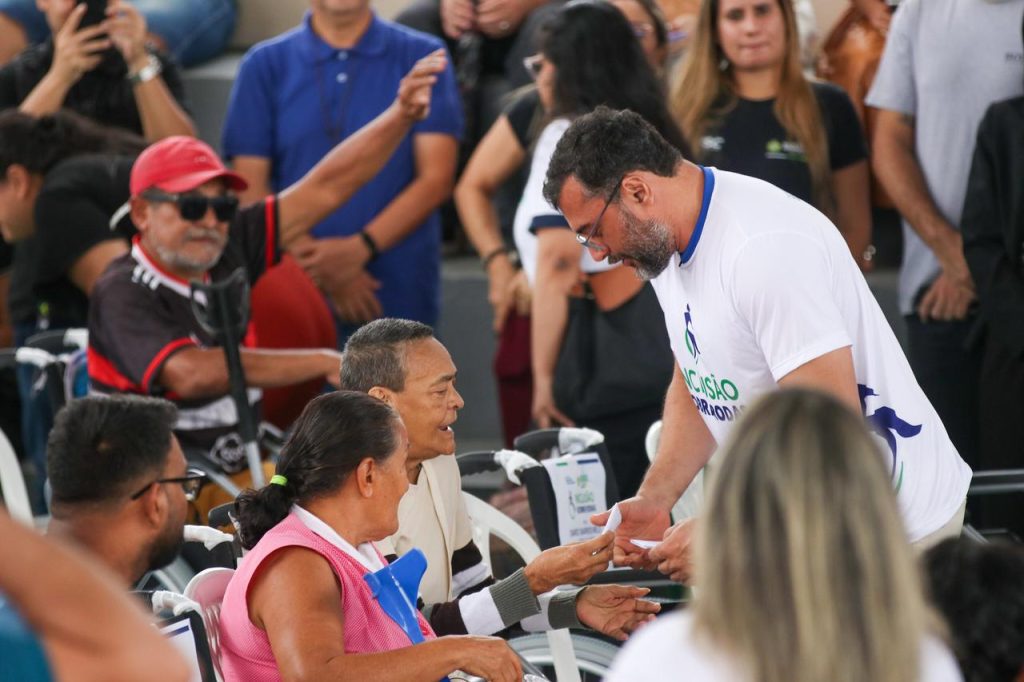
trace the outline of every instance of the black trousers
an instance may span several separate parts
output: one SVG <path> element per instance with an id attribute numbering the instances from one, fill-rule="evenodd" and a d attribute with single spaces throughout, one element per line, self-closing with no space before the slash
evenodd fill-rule
<path id="1" fill-rule="evenodd" d="M 1024 469 L 1024 356 L 990 334 L 985 342 L 982 356 L 979 399 L 980 427 L 979 454 L 980 470 L 997 469 Z M 1024 540 L 1024 492 L 983 497 L 975 503 L 972 498 L 972 521 L 983 527 L 1007 528 Z"/>
<path id="2" fill-rule="evenodd" d="M 906 316 L 908 348 L 908 358 L 916 378 L 941 419 L 953 443 L 965 461 L 974 468 L 979 468 L 979 418 L 978 401 L 981 360 L 980 351 L 966 349 L 966 340 L 975 323 L 974 315 L 962 321 L 944 322 L 937 321 L 921 322 L 916 315 Z"/>

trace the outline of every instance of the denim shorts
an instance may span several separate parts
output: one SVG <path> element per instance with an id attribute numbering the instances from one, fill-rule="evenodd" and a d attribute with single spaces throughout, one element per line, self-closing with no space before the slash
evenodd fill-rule
<path id="1" fill-rule="evenodd" d="M 237 15 L 236 0 L 132 0 L 134 4 L 146 19 L 148 31 L 162 38 L 171 56 L 183 67 L 192 66 L 217 56 L 225 49 L 234 30 Z M 37 9 L 35 0 L 0 0 L 0 12 L 23 26 L 31 43 L 39 43 L 46 39 L 50 33 L 44 14 Z"/>

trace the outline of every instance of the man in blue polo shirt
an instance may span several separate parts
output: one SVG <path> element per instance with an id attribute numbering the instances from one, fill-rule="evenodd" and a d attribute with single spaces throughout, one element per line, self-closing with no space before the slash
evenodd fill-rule
<path id="1" fill-rule="evenodd" d="M 223 150 L 250 186 L 242 201 L 251 201 L 297 181 L 330 149 L 390 106 L 401 78 L 418 59 L 443 46 L 438 39 L 383 20 L 370 11 L 369 0 L 314 0 L 301 26 L 252 48 L 243 61 L 232 92 L 223 137 Z M 448 197 L 454 180 L 458 142 L 463 126 L 461 106 L 453 72 L 449 65 L 434 85 L 430 115 L 416 125 L 380 173 L 312 231 L 314 238 L 294 251 L 300 263 L 332 300 L 343 323 L 354 325 L 380 316 L 403 317 L 434 325 L 439 312 L 441 230 L 437 207 Z"/>

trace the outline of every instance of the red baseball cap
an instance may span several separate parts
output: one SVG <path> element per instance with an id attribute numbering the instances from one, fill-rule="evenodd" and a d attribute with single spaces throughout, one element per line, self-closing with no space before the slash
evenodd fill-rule
<path id="1" fill-rule="evenodd" d="M 132 167 L 130 179 L 130 191 L 132 196 L 137 196 L 147 189 L 155 188 L 172 193 L 187 192 L 215 179 L 223 179 L 231 190 L 245 190 L 248 184 L 241 176 L 227 169 L 212 148 L 200 140 L 186 136 L 173 136 L 161 140 L 147 147 L 139 156 Z"/>

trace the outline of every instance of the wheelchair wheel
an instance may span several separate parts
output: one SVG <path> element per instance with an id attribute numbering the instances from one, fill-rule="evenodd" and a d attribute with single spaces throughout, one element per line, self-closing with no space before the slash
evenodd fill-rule
<path id="1" fill-rule="evenodd" d="M 619 650 L 618 646 L 596 636 L 575 632 L 570 633 L 582 682 L 599 682 L 611 667 L 611 663 Z M 553 659 L 546 634 L 541 633 L 532 633 L 511 638 L 508 642 L 511 648 L 527 661 L 542 670 L 547 678 L 555 681 Z"/>

